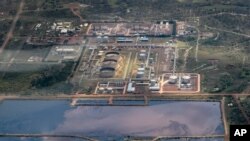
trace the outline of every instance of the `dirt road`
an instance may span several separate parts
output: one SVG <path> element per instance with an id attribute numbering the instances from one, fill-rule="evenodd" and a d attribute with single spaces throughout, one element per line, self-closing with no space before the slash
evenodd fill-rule
<path id="1" fill-rule="evenodd" d="M 68 7 L 75 16 L 79 17 L 80 21 L 82 22 L 83 21 L 83 17 L 81 15 L 81 11 L 80 13 L 81 7 L 79 3 L 71 3 L 67 5 L 69 6 Z"/>
<path id="2" fill-rule="evenodd" d="M 225 32 L 233 34 L 240 36 L 244 36 L 245 37 L 250 38 L 250 35 L 236 32 L 228 30 L 220 29 L 212 27 L 205 25 L 206 28 L 218 31 Z"/>
<path id="3" fill-rule="evenodd" d="M 221 110 L 224 124 L 225 136 L 225 141 L 229 141 L 229 132 L 228 134 L 229 130 L 228 127 L 228 123 L 226 115 L 227 115 L 225 109 L 225 98 L 224 96 L 221 102 Z"/>
<path id="4" fill-rule="evenodd" d="M 194 49 L 193 48 L 193 46 L 191 46 L 191 47 L 185 50 L 184 57 L 184 62 L 182 68 L 183 73 L 186 69 L 187 60 L 189 55 L 190 50 Z"/>
<path id="5" fill-rule="evenodd" d="M 197 37 L 198 35 L 197 39 L 195 53 L 195 57 L 197 63 L 198 61 L 198 56 L 199 46 L 200 36 L 200 32 L 199 28 L 196 28 L 197 32 Z"/>

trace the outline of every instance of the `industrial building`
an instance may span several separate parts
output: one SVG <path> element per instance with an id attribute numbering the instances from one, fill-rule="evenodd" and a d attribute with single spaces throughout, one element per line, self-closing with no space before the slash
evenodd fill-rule
<path id="1" fill-rule="evenodd" d="M 82 47 L 78 45 L 59 45 L 61 46 L 56 46 L 52 47 L 52 48 L 46 58 L 45 61 L 55 62 L 66 61 L 77 61 L 79 59 L 82 49 Z"/>
<path id="2" fill-rule="evenodd" d="M 140 40 L 142 42 L 148 42 L 149 40 L 149 38 L 148 38 L 144 36 L 145 37 L 140 37 L 139 41 Z"/>
<path id="3" fill-rule="evenodd" d="M 133 82 L 129 82 L 127 88 L 127 92 L 130 93 L 134 93 L 135 91 L 135 83 Z"/>
<path id="4" fill-rule="evenodd" d="M 106 81 L 102 82 L 102 81 L 98 83 L 96 88 L 95 93 L 102 94 L 112 94 L 123 93 L 127 90 L 125 90 L 126 83 L 122 80 L 116 80 L 112 81 Z"/>
<path id="5" fill-rule="evenodd" d="M 132 43 L 133 41 L 134 40 L 129 38 L 123 37 L 119 37 L 116 39 L 117 43 Z"/>
<path id="6" fill-rule="evenodd" d="M 145 93 L 157 93 L 159 92 L 161 87 L 160 80 L 161 79 L 150 79 L 138 78 L 135 78 L 131 79 L 128 83 L 127 89 L 127 93 L 132 93 L 137 94 L 135 93 L 140 93 L 141 89 L 143 89 Z"/>
<path id="7" fill-rule="evenodd" d="M 87 33 L 88 36 L 98 36 L 102 35 L 109 36 L 113 36 L 118 37 L 116 36 L 125 37 L 140 36 L 144 36 L 146 37 L 143 37 L 139 40 L 142 42 L 146 42 L 149 40 L 146 36 L 167 36 L 175 35 L 176 28 L 176 24 L 175 21 L 168 21 L 164 20 L 166 21 L 160 21 L 156 23 L 104 23 L 94 23 L 89 26 L 89 29 Z M 130 42 L 132 41 L 130 40 L 125 40 L 121 38 L 121 40 L 117 41 L 123 43 L 127 41 Z"/>

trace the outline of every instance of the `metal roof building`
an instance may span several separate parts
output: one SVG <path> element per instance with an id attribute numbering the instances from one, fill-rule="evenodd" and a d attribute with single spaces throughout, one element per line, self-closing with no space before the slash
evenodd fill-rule
<path id="1" fill-rule="evenodd" d="M 116 41 L 119 43 L 124 43 L 133 42 L 133 40 L 129 38 L 122 37 L 118 37 Z"/>

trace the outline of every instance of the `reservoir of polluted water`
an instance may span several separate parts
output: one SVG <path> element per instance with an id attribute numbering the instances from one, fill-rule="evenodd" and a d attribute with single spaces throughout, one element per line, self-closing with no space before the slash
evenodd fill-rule
<path id="1" fill-rule="evenodd" d="M 143 137 L 170 136 L 192 136 L 215 135 L 224 135 L 224 129 L 219 102 L 204 102 L 182 101 L 150 101 L 148 106 L 105 106 L 101 107 L 97 106 L 88 106 L 70 107 L 70 101 L 64 100 L 54 100 L 50 101 L 38 100 L 5 100 L 0 103 L 0 134 L 10 133 L 11 134 L 61 134 L 85 136 L 91 137 L 100 140 L 108 140 L 112 139 L 117 140 L 124 140 L 120 137 L 126 137 L 130 136 Z M 43 138 L 0 138 L 0 141 L 56 141 L 69 140 L 70 139 Z M 216 139 L 190 139 L 190 141 L 225 141 L 221 138 Z M 77 141 L 80 139 L 71 139 L 73 141 Z M 172 140 L 167 141 L 182 141 L 181 140 Z"/>

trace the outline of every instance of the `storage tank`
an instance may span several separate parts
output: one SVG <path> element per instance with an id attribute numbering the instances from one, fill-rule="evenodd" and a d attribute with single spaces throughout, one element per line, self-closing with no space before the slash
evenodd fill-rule
<path id="1" fill-rule="evenodd" d="M 139 60 L 141 60 L 142 61 L 147 59 L 147 57 L 146 53 L 140 53 L 139 56 Z"/>
<path id="2" fill-rule="evenodd" d="M 144 76 L 144 72 L 137 72 L 137 74 L 136 78 L 143 78 Z"/>
<path id="3" fill-rule="evenodd" d="M 151 79 L 153 80 L 150 80 L 151 86 L 154 86 L 155 85 L 157 81 L 155 79 Z"/>
<path id="4" fill-rule="evenodd" d="M 102 41 L 106 43 L 109 42 L 109 37 L 108 36 L 104 36 Z"/>
<path id="5" fill-rule="evenodd" d="M 113 92 L 113 88 L 109 87 L 107 89 L 107 93 L 112 93 Z"/>
<path id="6" fill-rule="evenodd" d="M 190 81 L 191 77 L 188 75 L 184 75 L 183 77 L 182 75 L 181 82 L 182 84 L 186 84 L 190 83 Z"/>
<path id="7" fill-rule="evenodd" d="M 168 83 L 171 84 L 176 84 L 178 79 L 179 78 L 175 75 L 171 75 L 169 78 Z"/>
<path id="8" fill-rule="evenodd" d="M 187 88 L 191 88 L 192 84 L 190 83 L 188 83 L 187 86 Z"/>
<path id="9" fill-rule="evenodd" d="M 99 89 L 98 89 L 101 94 L 105 89 L 103 87 L 99 87 Z"/>
<path id="10" fill-rule="evenodd" d="M 139 68 L 138 67 L 137 72 L 144 72 L 145 70 L 145 68 Z"/>
<path id="11" fill-rule="evenodd" d="M 101 43 L 103 40 L 102 36 L 97 36 L 96 41 L 97 39 L 97 42 Z"/>

